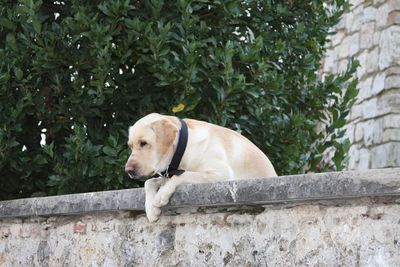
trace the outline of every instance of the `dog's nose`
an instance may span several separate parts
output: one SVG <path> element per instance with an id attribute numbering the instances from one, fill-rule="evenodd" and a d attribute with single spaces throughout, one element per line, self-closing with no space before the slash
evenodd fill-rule
<path id="1" fill-rule="evenodd" d="M 130 165 L 125 165 L 125 171 L 126 173 L 133 172 L 134 171 L 134 167 Z"/>
<path id="2" fill-rule="evenodd" d="M 127 165 L 129 164 L 125 165 L 125 171 L 129 176 L 131 179 L 135 178 L 136 174 L 135 173 L 135 168 L 131 165 Z"/>

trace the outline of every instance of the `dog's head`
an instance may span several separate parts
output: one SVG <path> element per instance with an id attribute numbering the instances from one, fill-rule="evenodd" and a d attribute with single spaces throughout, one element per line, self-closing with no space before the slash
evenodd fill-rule
<path id="1" fill-rule="evenodd" d="M 131 178 L 147 176 L 150 176 L 167 169 L 173 156 L 175 141 L 176 141 L 179 128 L 173 117 L 165 116 L 153 113 L 137 121 L 133 126 L 129 128 L 129 134 L 128 145 L 131 149 L 131 154 L 125 166 L 125 170 Z"/>

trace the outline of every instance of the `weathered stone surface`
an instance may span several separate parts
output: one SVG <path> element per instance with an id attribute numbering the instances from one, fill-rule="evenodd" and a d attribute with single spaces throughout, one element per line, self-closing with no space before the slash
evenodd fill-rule
<path id="1" fill-rule="evenodd" d="M 389 166 L 399 166 L 400 164 L 400 142 L 388 142 L 390 143 L 385 143 L 378 146 L 372 148 L 371 151 L 371 168 L 381 168 Z"/>
<path id="2" fill-rule="evenodd" d="M 364 102 L 362 106 L 362 117 L 365 119 L 370 119 L 376 117 L 378 113 L 377 108 L 377 100 L 378 99 L 374 98 Z"/>
<path id="3" fill-rule="evenodd" d="M 356 143 L 351 146 L 348 153 L 349 159 L 347 168 L 350 170 L 355 170 L 358 166 L 360 155 L 360 151 L 361 145 L 358 143 Z"/>
<path id="4" fill-rule="evenodd" d="M 396 10 L 392 11 L 391 11 L 388 16 L 388 20 L 387 24 L 389 25 L 396 24 L 400 25 L 400 11 Z"/>
<path id="5" fill-rule="evenodd" d="M 380 49 L 377 47 L 370 51 L 368 51 L 368 55 L 366 59 L 365 65 L 362 67 L 365 69 L 365 73 L 368 74 L 374 72 L 378 70 L 377 63 L 379 60 L 379 53 Z"/>
<path id="6" fill-rule="evenodd" d="M 382 70 L 389 67 L 393 65 L 397 65 L 400 61 L 400 26 L 394 25 L 389 27 L 382 31 L 380 38 L 380 44 L 379 42 L 380 49 L 379 62 L 379 66 Z"/>
<path id="7" fill-rule="evenodd" d="M 360 172 L 340 172 L 302 175 L 284 176 L 268 179 L 247 180 L 224 182 L 209 184 L 191 184 L 179 186 L 171 199 L 169 207 L 217 206 L 236 205 L 240 204 L 253 205 L 322 199 L 338 199 L 354 197 L 389 195 L 400 195 L 400 169 L 388 169 L 386 170 L 372 170 Z M 4 201 L 0 201 L 0 217 L 16 217 L 37 216 L 62 215 L 114 210 L 144 210 L 144 189 L 128 189 L 127 190 L 111 191 L 38 198 Z"/>
<path id="8" fill-rule="evenodd" d="M 368 147 L 372 145 L 379 144 L 380 144 L 382 139 L 383 123 L 383 118 L 379 118 L 375 120 L 369 120 L 358 125 L 362 125 L 363 131 L 363 143 L 365 147 Z M 368 152 L 364 150 L 363 152 Z"/>
<path id="9" fill-rule="evenodd" d="M 378 104 L 377 108 L 376 115 L 382 115 L 390 113 L 400 113 L 400 88 L 396 89 L 393 89 L 388 91 L 383 94 L 380 95 L 378 99 Z"/>
<path id="10" fill-rule="evenodd" d="M 352 109 L 351 109 L 349 118 L 349 122 L 355 123 L 354 121 L 361 118 L 362 116 L 362 105 L 360 104 L 357 104 L 353 105 Z"/>
<path id="11" fill-rule="evenodd" d="M 27 220 L 4 219 L 0 221 L 1 228 L 9 231 L 8 236 L 0 239 L 0 258 L 3 266 L 106 266 L 110 267 L 125 266 L 372 266 L 396 266 L 400 259 L 399 249 L 400 225 L 400 205 L 389 200 L 377 201 L 373 199 L 365 199 L 350 205 L 303 204 L 297 206 L 277 207 L 271 206 L 258 210 L 245 209 L 231 210 L 206 210 L 202 212 L 162 216 L 159 222 L 150 225 L 143 214 L 132 217 L 129 212 L 118 212 L 64 217 L 38 218 Z M 88 225 L 86 235 L 73 233 L 73 225 L 77 222 L 82 222 Z M 38 235 L 30 238 L 18 237 L 21 228 L 37 229 Z M 110 225 L 112 230 L 101 230 L 104 224 Z"/>
<path id="12" fill-rule="evenodd" d="M 85 213 L 95 211 L 120 210 L 142 210 L 144 207 L 144 189 L 126 189 L 128 190 L 109 191 L 99 192 L 46 197 L 22 199 L 7 201 L 0 201 L 0 217 L 17 216 L 39 216 L 56 215 L 79 213 Z"/>
<path id="13" fill-rule="evenodd" d="M 383 127 L 386 129 L 387 128 L 400 128 L 400 114 L 390 114 L 384 117 L 384 123 Z"/>
<path id="14" fill-rule="evenodd" d="M 362 148 L 360 151 L 360 157 L 358 167 L 364 169 L 369 169 L 370 167 L 370 151 L 367 149 L 366 148 Z"/>
<path id="15" fill-rule="evenodd" d="M 360 81 L 358 86 L 359 88 L 359 93 L 357 98 L 357 102 L 359 103 L 371 97 L 371 96 L 373 77 L 369 77 L 365 79 Z"/>
<path id="16" fill-rule="evenodd" d="M 383 90 L 388 87 L 385 87 L 385 79 L 386 75 L 383 73 L 379 73 L 381 74 L 376 75 L 374 79 L 372 88 L 371 93 L 372 95 L 376 95 L 383 91 Z"/>
<path id="17" fill-rule="evenodd" d="M 395 266 L 400 260 L 399 248 L 400 240 L 400 168 L 352 172 L 342 172 L 289 176 L 276 178 L 181 186 L 158 222 L 153 224 L 148 222 L 143 212 L 120 211 L 125 208 L 143 210 L 143 191 L 138 189 L 83 194 L 17 201 L 0 202 L 0 214 L 7 217 L 0 219 L 0 266 L 116 266 L 318 266 Z M 7 209 L 12 209 L 17 217 L 25 207 L 14 206 L 22 203 L 29 206 L 30 202 L 41 203 L 40 210 L 45 211 L 46 201 L 53 208 L 56 202 L 68 206 L 73 215 L 68 216 L 45 213 L 47 217 L 35 216 L 36 210 L 27 218 L 14 218 Z M 102 211 L 103 204 L 105 212 L 78 213 L 93 210 Z M 66 213 L 67 208 L 54 210 Z M 137 193 L 137 198 L 128 196 Z M 133 199 L 139 202 L 129 204 Z M 86 204 L 79 205 L 80 200 Z"/>
<path id="18" fill-rule="evenodd" d="M 366 22 L 375 21 L 376 14 L 377 10 L 374 6 L 367 6 L 363 11 L 363 20 L 364 24 Z"/>
<path id="19" fill-rule="evenodd" d="M 396 141 L 400 142 L 400 129 L 385 129 L 382 135 L 382 141 L 385 142 Z"/>
<path id="20" fill-rule="evenodd" d="M 375 19 L 377 23 L 377 27 L 380 28 L 384 28 L 387 24 L 388 16 L 390 12 L 392 9 L 390 2 L 391 1 L 386 1 L 385 3 L 381 5 L 377 8 L 376 17 Z M 395 1 L 397 0 L 393 0 Z"/>
<path id="21" fill-rule="evenodd" d="M 373 38 L 375 30 L 375 22 L 367 22 L 369 23 L 365 23 L 361 26 L 360 41 L 360 48 L 363 49 L 370 48 L 374 45 L 373 40 Z M 357 50 L 356 54 L 358 52 Z"/>
<path id="22" fill-rule="evenodd" d="M 386 77 L 385 82 L 385 88 L 388 89 L 400 89 L 400 75 L 392 75 L 388 77 Z M 400 93 L 399 94 L 399 99 L 400 97 Z M 400 92 L 400 90 L 398 91 Z"/>

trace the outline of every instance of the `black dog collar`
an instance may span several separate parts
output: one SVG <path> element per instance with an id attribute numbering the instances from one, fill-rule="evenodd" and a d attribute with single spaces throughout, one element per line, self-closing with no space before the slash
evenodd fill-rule
<path id="1" fill-rule="evenodd" d="M 185 172 L 185 170 L 179 169 L 178 169 L 184 153 L 187 145 L 188 137 L 188 129 L 187 125 L 184 121 L 183 119 L 179 118 L 179 119 L 181 123 L 181 128 L 179 132 L 179 135 L 177 147 L 170 164 L 168 168 L 164 171 L 153 176 L 154 177 L 161 175 L 164 177 L 169 178 L 175 175 L 179 176 Z"/>

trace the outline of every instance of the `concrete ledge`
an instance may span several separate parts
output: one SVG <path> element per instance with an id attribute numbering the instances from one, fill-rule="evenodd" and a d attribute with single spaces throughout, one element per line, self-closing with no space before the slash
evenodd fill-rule
<path id="1" fill-rule="evenodd" d="M 400 197 L 400 167 L 391 169 L 380 169 L 363 171 L 343 172 L 286 176 L 269 179 L 262 179 L 222 182 L 211 184 L 192 184 L 180 186 L 171 199 L 168 209 L 175 208 L 198 206 L 264 205 L 294 202 L 330 200 L 357 199 L 365 197 L 382 197 L 391 196 Z M 124 210 L 144 210 L 144 189 L 127 189 L 125 190 L 109 191 L 36 198 L 23 199 L 7 201 L 0 201 L 0 218 L 16 217 L 66 215 L 93 212 Z"/>

